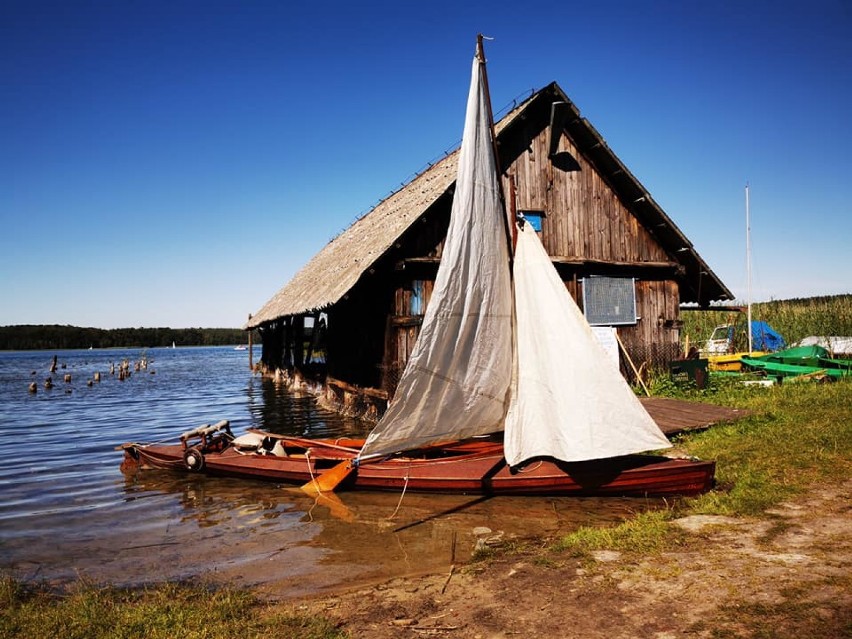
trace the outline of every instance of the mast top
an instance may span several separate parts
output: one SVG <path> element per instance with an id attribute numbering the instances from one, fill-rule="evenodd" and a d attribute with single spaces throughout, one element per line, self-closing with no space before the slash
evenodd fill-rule
<path id="1" fill-rule="evenodd" d="M 483 41 L 486 40 L 491 40 L 494 38 L 490 38 L 480 33 L 477 36 L 477 42 L 475 58 L 484 64 L 486 61 L 484 50 Z"/>

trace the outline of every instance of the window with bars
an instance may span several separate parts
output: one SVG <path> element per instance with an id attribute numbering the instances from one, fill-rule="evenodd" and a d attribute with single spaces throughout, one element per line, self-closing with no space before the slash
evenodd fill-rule
<path id="1" fill-rule="evenodd" d="M 591 326 L 633 325 L 637 323 L 636 309 L 635 278 L 620 278 L 597 276 L 582 279 L 584 315 Z"/>

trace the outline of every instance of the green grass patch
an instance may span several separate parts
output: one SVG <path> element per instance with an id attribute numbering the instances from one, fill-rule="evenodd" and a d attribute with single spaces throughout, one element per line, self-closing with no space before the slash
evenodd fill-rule
<path id="1" fill-rule="evenodd" d="M 561 539 L 556 548 L 582 554 L 601 549 L 657 552 L 678 542 L 682 533 L 668 523 L 672 518 L 692 514 L 715 514 L 731 516 L 757 516 L 781 502 L 805 491 L 809 486 L 846 480 L 852 473 L 852 381 L 845 380 L 830 384 L 804 383 L 755 388 L 725 381 L 705 391 L 678 390 L 676 395 L 741 408 L 751 412 L 750 416 L 733 423 L 717 425 L 703 432 L 683 436 L 676 444 L 688 454 L 717 461 L 716 477 L 717 488 L 704 495 L 679 501 L 669 509 L 640 514 L 612 528 L 582 528 Z"/>
<path id="2" fill-rule="evenodd" d="M 721 489 L 687 502 L 691 512 L 733 515 L 757 515 L 779 502 L 803 491 L 812 484 L 839 481 L 848 477 L 852 471 L 852 381 L 841 381 L 833 384 L 802 383 L 760 388 L 728 390 L 728 402 L 752 411 L 752 416 L 736 423 L 717 426 L 685 440 L 684 446 L 689 453 L 704 458 L 717 460 L 717 480 Z"/>
<path id="3" fill-rule="evenodd" d="M 170 583 L 139 589 L 123 589 L 79 583 L 62 594 L 43 587 L 26 586 L 8 577 L 0 577 L 0 637 L 42 639 L 126 639 L 144 637 L 148 639 L 222 639 L 236 637 L 244 639 L 265 638 L 341 639 L 348 636 L 323 618 L 278 613 L 247 591 Z"/>
<path id="4" fill-rule="evenodd" d="M 555 551 L 566 551 L 576 556 L 585 556 L 596 550 L 612 550 L 631 553 L 652 554 L 658 553 L 679 543 L 681 535 L 670 524 L 671 512 L 664 510 L 641 513 L 613 527 L 583 527 L 561 538 L 554 546 Z"/>

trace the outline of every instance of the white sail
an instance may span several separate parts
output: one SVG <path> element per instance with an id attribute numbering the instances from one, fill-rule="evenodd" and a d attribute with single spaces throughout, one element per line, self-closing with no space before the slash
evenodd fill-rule
<path id="1" fill-rule="evenodd" d="M 490 110 L 484 78 L 484 61 L 474 58 L 458 173 L 449 227 L 435 284 L 417 341 L 388 410 L 368 438 L 361 452 L 361 458 L 387 454 L 439 441 L 456 440 L 501 430 L 507 406 L 512 370 L 512 299 L 507 239 L 491 137 Z"/>
<path id="2" fill-rule="evenodd" d="M 365 458 L 385 455 L 443 441 L 454 441 L 505 429 L 505 458 L 512 467 L 534 457 L 550 457 L 566 461 L 585 461 L 665 448 L 671 446 L 603 350 L 553 266 L 534 230 L 528 224 L 519 229 L 514 265 L 514 292 L 510 275 L 509 252 L 491 137 L 490 110 L 484 76 L 484 61 L 475 58 L 450 223 L 435 284 L 418 339 L 387 412 L 369 436 L 359 456 Z"/>
<path id="3" fill-rule="evenodd" d="M 527 224 L 519 230 L 514 263 L 514 287 L 517 337 L 516 368 L 511 403 L 506 420 L 504 445 L 506 460 L 511 467 L 533 457 L 546 456 L 568 461 L 599 459 L 670 447 L 671 445 L 636 397 L 618 370 L 610 361 L 558 274 L 534 230 Z"/>

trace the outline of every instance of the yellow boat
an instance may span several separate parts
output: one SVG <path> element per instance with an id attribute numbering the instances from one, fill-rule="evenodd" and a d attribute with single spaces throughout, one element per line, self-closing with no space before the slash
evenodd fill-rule
<path id="1" fill-rule="evenodd" d="M 763 351 L 753 351 L 751 352 L 743 352 L 709 355 L 705 356 L 708 361 L 708 370 L 715 372 L 723 371 L 728 372 L 740 372 L 742 369 L 742 357 L 759 357 L 767 353 Z"/>

